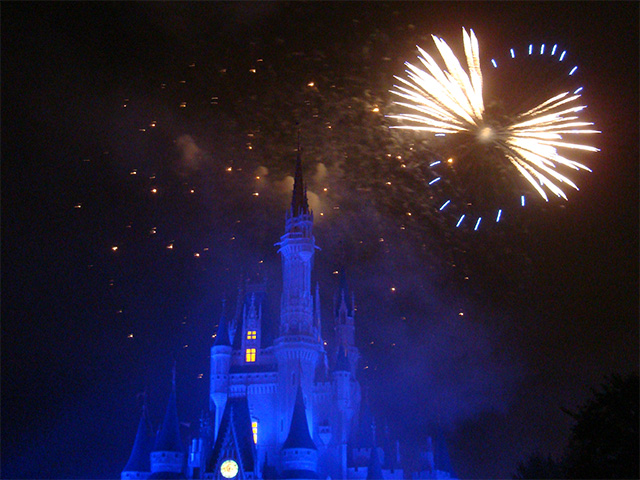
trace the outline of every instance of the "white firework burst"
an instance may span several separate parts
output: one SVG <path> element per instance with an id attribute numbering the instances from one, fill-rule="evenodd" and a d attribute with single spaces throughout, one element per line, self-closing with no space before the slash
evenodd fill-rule
<path id="1" fill-rule="evenodd" d="M 480 65 L 479 43 L 472 29 L 468 32 L 463 27 L 463 37 L 467 71 L 462 65 L 446 42 L 437 36 L 432 37 L 445 65 L 444 69 L 426 52 L 418 46 L 422 68 L 406 63 L 408 79 L 395 77 L 400 83 L 390 92 L 405 100 L 394 102 L 412 112 L 388 116 L 406 124 L 391 127 L 439 134 L 472 134 L 482 145 L 495 147 L 504 159 L 508 160 L 544 199 L 548 201 L 547 191 L 567 200 L 563 189 L 565 185 L 578 189 L 575 183 L 558 168 L 591 171 L 588 167 L 559 153 L 574 150 L 597 152 L 598 148 L 580 143 L 565 140 L 563 136 L 584 135 L 600 133 L 592 128 L 593 123 L 581 121 L 577 114 L 587 106 L 577 104 L 580 94 L 567 92 L 557 94 L 533 108 L 517 115 L 510 122 L 498 121 L 486 113 L 483 95 L 483 77 Z"/>

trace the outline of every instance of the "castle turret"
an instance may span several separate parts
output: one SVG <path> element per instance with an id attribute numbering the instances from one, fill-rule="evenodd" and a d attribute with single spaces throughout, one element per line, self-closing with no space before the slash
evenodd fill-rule
<path id="1" fill-rule="evenodd" d="M 318 455 L 317 448 L 309 432 L 307 417 L 304 402 L 301 386 L 298 386 L 295 402 L 288 435 L 282 447 L 282 462 L 283 472 L 281 478 L 288 479 L 318 479 L 317 468 Z"/>
<path id="2" fill-rule="evenodd" d="M 296 393 L 296 387 L 299 383 L 305 391 L 311 392 L 317 364 L 323 352 L 323 347 L 320 339 L 319 322 L 314 321 L 314 301 L 311 290 L 311 276 L 314 254 L 316 247 L 312 232 L 313 214 L 308 205 L 301 164 L 300 149 L 298 149 L 295 176 L 291 206 L 286 216 L 285 231 L 278 244 L 282 260 L 283 286 L 281 301 L 281 312 L 279 337 L 274 341 L 274 352 L 278 365 L 279 417 L 278 444 L 282 444 L 289 429 L 290 413 L 293 407 Z"/>
<path id="3" fill-rule="evenodd" d="M 339 449 L 341 478 L 346 478 L 347 472 L 347 445 L 350 431 L 350 427 L 353 417 L 355 409 L 352 387 L 352 375 L 347 352 L 341 344 L 339 347 L 335 365 L 332 372 L 332 382 L 333 394 L 336 404 L 336 410 L 335 441 Z"/>
<path id="4" fill-rule="evenodd" d="M 360 356 L 359 351 L 355 345 L 355 324 L 354 320 L 355 314 L 354 301 L 353 294 L 349 292 L 346 277 L 345 268 L 341 268 L 338 291 L 334 299 L 334 327 L 336 346 L 342 346 L 348 354 L 349 359 L 350 371 L 355 375 L 358 360 Z"/>
<path id="5" fill-rule="evenodd" d="M 300 152 L 297 153 L 296 168 L 291 207 L 287 213 L 285 223 L 285 233 L 281 238 L 279 244 L 279 252 L 282 256 L 283 278 L 283 288 L 281 300 L 281 312 L 280 335 L 300 334 L 316 337 L 314 329 L 313 301 L 311 293 L 311 275 L 315 245 L 315 240 L 312 233 L 313 213 L 309 208 L 306 193 L 306 187 L 303 179 Z"/>
<path id="6" fill-rule="evenodd" d="M 172 388 L 164 419 L 156 438 L 155 444 L 150 455 L 151 470 L 152 474 L 149 478 L 164 478 L 166 473 L 177 474 L 182 474 L 184 463 L 184 448 L 181 439 L 179 429 L 179 422 L 177 412 L 175 378 L 175 367 L 174 365 L 173 375 Z M 175 477 L 175 475 L 169 475 Z"/>
<path id="7" fill-rule="evenodd" d="M 224 304 L 223 307 L 223 312 L 219 323 L 218 330 L 214 343 L 211 349 L 210 398 L 211 410 L 215 405 L 215 417 L 214 436 L 217 436 L 220 425 L 227 401 L 229 385 L 229 373 L 232 349 L 229 336 L 227 320 L 224 315 Z"/>
<path id="8" fill-rule="evenodd" d="M 131 454 L 128 461 L 121 474 L 121 480 L 147 479 L 151 473 L 150 460 L 150 455 L 153 443 L 153 438 L 151 434 L 151 427 L 147 415 L 146 402 L 144 403 L 142 412 Z"/>

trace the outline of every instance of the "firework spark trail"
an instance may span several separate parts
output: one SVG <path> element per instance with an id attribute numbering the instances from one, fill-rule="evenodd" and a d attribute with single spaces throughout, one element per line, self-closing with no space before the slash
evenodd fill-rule
<path id="1" fill-rule="evenodd" d="M 486 114 L 482 92 L 483 79 L 480 64 L 479 43 L 472 29 L 468 32 L 463 27 L 463 40 L 468 74 L 444 39 L 432 36 L 446 69 L 441 68 L 432 56 L 418 46 L 419 60 L 426 71 L 406 62 L 408 79 L 395 77 L 402 85 L 395 85 L 391 93 L 409 102 L 399 101 L 395 103 L 414 112 L 388 116 L 410 124 L 391 127 L 440 134 L 471 133 L 480 141 L 496 148 L 533 187 L 548 202 L 546 190 L 566 200 L 566 195 L 560 186 L 565 184 L 577 190 L 577 185 L 557 170 L 558 166 L 579 170 L 592 171 L 586 166 L 559 154 L 557 149 L 579 150 L 597 152 L 598 148 L 588 145 L 565 141 L 562 135 L 589 135 L 601 132 L 589 128 L 593 123 L 580 121 L 576 114 L 587 107 L 583 105 L 573 106 L 581 95 L 566 92 L 556 95 L 524 113 L 517 115 L 512 123 L 506 125 Z"/>

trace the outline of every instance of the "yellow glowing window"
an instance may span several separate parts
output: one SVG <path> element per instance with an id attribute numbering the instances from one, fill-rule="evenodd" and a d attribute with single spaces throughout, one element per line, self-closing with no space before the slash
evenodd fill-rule
<path id="1" fill-rule="evenodd" d="M 246 349 L 246 362 L 255 362 L 256 358 L 256 349 L 254 348 L 248 348 L 250 349 Z"/>
<path id="2" fill-rule="evenodd" d="M 256 338 L 256 331 L 247 331 L 247 339 L 250 340 L 255 340 Z"/>
<path id="3" fill-rule="evenodd" d="M 258 426 L 258 422 L 256 421 L 252 421 L 252 428 L 253 438 L 254 444 L 257 444 Z"/>

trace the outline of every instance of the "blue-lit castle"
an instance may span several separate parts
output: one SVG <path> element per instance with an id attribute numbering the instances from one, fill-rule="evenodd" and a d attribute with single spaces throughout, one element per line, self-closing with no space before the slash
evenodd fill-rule
<path id="1" fill-rule="evenodd" d="M 265 285 L 247 285 L 240 296 L 235 318 L 221 318 L 210 356 L 210 412 L 201 419 L 200 434 L 185 447 L 181 440 L 176 402 L 175 379 L 164 420 L 156 436 L 150 436 L 146 409 L 142 415 L 130 459 L 121 474 L 121 479 L 170 478 L 242 479 L 382 479 L 403 478 L 398 444 L 376 441 L 376 429 L 366 402 L 362 401 L 361 387 L 355 374 L 360 352 L 355 345 L 354 303 L 342 271 L 334 306 L 330 338 L 324 339 L 321 326 L 319 287 L 312 288 L 311 277 L 316 246 L 312 230 L 313 214 L 308 205 L 300 158 L 298 153 L 291 206 L 286 214 L 285 231 L 278 244 L 282 260 L 283 281 L 278 332 L 268 336 L 263 320 L 266 298 Z M 443 472 L 436 472 L 431 461 L 431 471 L 422 472 L 421 478 L 448 478 Z"/>

